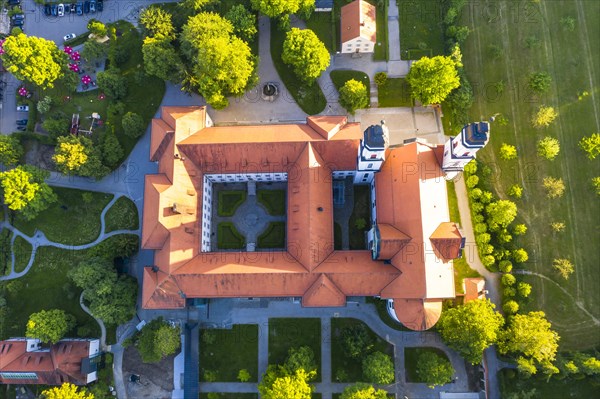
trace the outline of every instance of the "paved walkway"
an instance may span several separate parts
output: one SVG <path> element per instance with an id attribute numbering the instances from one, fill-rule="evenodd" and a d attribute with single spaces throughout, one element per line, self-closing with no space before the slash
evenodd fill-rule
<path id="1" fill-rule="evenodd" d="M 92 314 L 90 310 L 84 303 L 84 292 L 82 292 L 79 299 L 80 305 L 84 312 L 91 316 L 97 322 L 100 327 L 101 331 L 100 344 L 101 351 L 105 351 L 107 350 L 106 341 L 106 329 L 104 324 L 102 320 L 98 318 L 97 318 Z"/>

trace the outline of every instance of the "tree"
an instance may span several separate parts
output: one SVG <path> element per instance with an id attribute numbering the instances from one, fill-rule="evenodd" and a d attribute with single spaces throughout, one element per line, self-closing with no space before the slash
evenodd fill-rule
<path id="1" fill-rule="evenodd" d="M 373 386 L 365 383 L 358 383 L 348 386 L 344 390 L 339 399 L 388 399 L 387 392 L 381 389 L 376 390 Z"/>
<path id="2" fill-rule="evenodd" d="M 517 150 L 515 146 L 505 143 L 504 142 L 501 146 L 500 151 L 500 158 L 504 160 L 512 160 L 517 158 Z"/>
<path id="3" fill-rule="evenodd" d="M 68 314 L 63 310 L 57 309 L 47 310 L 42 310 L 39 312 L 31 314 L 27 323 L 26 330 L 26 337 L 31 338 L 39 338 L 42 342 L 55 344 L 63 338 L 67 332 L 75 326 L 76 322 L 74 316 Z"/>
<path id="4" fill-rule="evenodd" d="M 554 108 L 552 107 L 541 105 L 532 120 L 533 126 L 537 128 L 541 128 L 549 126 L 556 118 L 558 114 Z"/>
<path id="5" fill-rule="evenodd" d="M 495 311 L 495 305 L 488 299 L 471 301 L 461 306 L 448 309 L 443 312 L 437 325 L 442 338 L 447 345 L 456 350 L 467 360 L 473 364 L 480 363 L 485 349 L 496 342 L 504 322 L 502 315 Z"/>
<path id="6" fill-rule="evenodd" d="M 472 175 L 468 177 L 465 183 L 468 188 L 472 188 L 476 187 L 479 182 L 479 177 L 475 175 Z"/>
<path id="7" fill-rule="evenodd" d="M 374 78 L 375 84 L 379 87 L 385 86 L 385 85 L 387 82 L 388 76 L 386 72 L 377 72 L 374 76 Z"/>
<path id="8" fill-rule="evenodd" d="M 583 137 L 579 142 L 579 147 L 585 152 L 587 156 L 590 160 L 594 160 L 600 153 L 600 133 L 594 133 L 589 136 Z"/>
<path id="9" fill-rule="evenodd" d="M 32 220 L 42 211 L 58 199 L 52 189 L 45 183 L 45 179 L 50 176 L 49 172 L 42 170 L 30 165 L 25 165 L 0 173 L 0 184 L 2 191 L 4 202 L 10 210 L 17 211 L 25 220 Z"/>
<path id="10" fill-rule="evenodd" d="M 243 40 L 247 42 L 252 41 L 257 33 L 256 24 L 256 16 L 245 8 L 245 6 L 241 4 L 237 4 L 231 8 L 225 15 L 225 18 L 231 22 L 234 28 L 234 33 Z"/>
<path id="11" fill-rule="evenodd" d="M 102 158 L 104 164 L 110 167 L 115 167 L 124 155 L 124 151 L 116 136 L 113 131 L 105 134 L 102 144 Z"/>
<path id="12" fill-rule="evenodd" d="M 287 358 L 284 365 L 289 374 L 294 374 L 297 370 L 302 369 L 308 372 L 316 371 L 317 367 L 315 363 L 314 354 L 313 350 L 307 346 L 302 346 L 298 348 L 293 347 L 289 349 Z"/>
<path id="13" fill-rule="evenodd" d="M 324 44 L 312 30 L 308 29 L 304 29 L 292 28 L 286 35 L 283 45 L 282 61 L 293 68 L 294 72 L 299 79 L 309 84 L 313 83 L 329 65 L 330 61 L 330 56 L 328 51 Z"/>
<path id="14" fill-rule="evenodd" d="M 222 109 L 228 105 L 227 96 L 240 96 L 249 88 L 254 86 L 257 81 L 256 70 L 256 61 L 247 43 L 233 35 L 233 27 L 229 21 L 213 13 L 203 12 L 189 18 L 180 37 L 182 52 L 185 56 L 189 66 L 189 70 L 185 80 L 185 84 L 196 89 L 206 100 L 209 104 L 218 109 Z"/>
<path id="15" fill-rule="evenodd" d="M 143 118 L 139 115 L 135 113 L 131 112 L 127 112 L 122 119 L 122 126 L 125 134 L 130 137 L 135 138 L 139 137 L 144 133 L 145 129 L 144 122 Z"/>
<path id="16" fill-rule="evenodd" d="M 365 84 L 354 79 L 349 79 L 339 90 L 340 95 L 339 100 L 340 104 L 349 112 L 353 114 L 356 109 L 364 108 L 367 107 L 369 100 Z"/>
<path id="17" fill-rule="evenodd" d="M 567 280 L 574 271 L 574 266 L 570 260 L 562 258 L 558 258 L 560 259 L 554 259 L 553 262 L 553 268 L 558 272 L 560 276 L 566 280 Z"/>
<path id="18" fill-rule="evenodd" d="M 527 298 L 531 293 L 532 288 L 530 284 L 523 282 L 519 282 L 517 288 L 517 290 L 520 296 L 524 298 Z"/>
<path id="19" fill-rule="evenodd" d="M 565 17 L 561 18 L 560 22 L 564 30 L 569 31 L 567 32 L 572 32 L 575 30 L 576 22 L 575 18 L 568 16 L 569 17 Z"/>
<path id="20" fill-rule="evenodd" d="M 106 28 L 105 24 L 95 19 L 90 19 L 87 25 L 87 29 L 95 36 L 99 38 L 106 36 L 107 32 L 107 28 Z M 91 40 L 94 41 L 96 40 Z"/>
<path id="21" fill-rule="evenodd" d="M 180 338 L 180 328 L 174 327 L 163 321 L 162 316 L 146 324 L 142 329 L 136 341 L 136 346 L 144 363 L 156 363 L 165 357 L 176 353 L 179 348 L 181 343 Z"/>
<path id="22" fill-rule="evenodd" d="M 515 184 L 511 186 L 508 191 L 508 195 L 516 198 L 520 198 L 522 197 L 523 187 L 517 184 Z"/>
<path id="23" fill-rule="evenodd" d="M 361 323 L 344 328 L 341 332 L 341 343 L 346 355 L 353 358 L 357 358 L 363 355 L 373 347 L 373 341 L 366 327 L 363 323 Z"/>
<path id="24" fill-rule="evenodd" d="M 499 200 L 489 204 L 486 208 L 487 220 L 488 225 L 491 231 L 496 231 L 507 227 L 516 218 L 517 212 L 517 208 L 514 202 L 507 200 Z"/>
<path id="25" fill-rule="evenodd" d="M 0 163 L 7 166 L 15 165 L 19 160 L 23 154 L 23 148 L 20 143 L 16 136 L 8 135 L 4 135 L 0 134 Z"/>
<path id="26" fill-rule="evenodd" d="M 428 388 L 435 388 L 436 385 L 444 385 L 452 381 L 454 370 L 449 360 L 432 352 L 424 352 L 418 356 L 417 373 L 421 380 L 428 384 Z"/>
<path id="27" fill-rule="evenodd" d="M 283 15 L 295 14 L 299 11 L 304 12 L 314 6 L 314 0 L 251 0 L 251 4 L 254 9 L 272 18 L 279 17 Z"/>
<path id="28" fill-rule="evenodd" d="M 511 299 L 512 300 L 507 300 L 503 305 L 502 307 L 503 311 L 507 314 L 513 314 L 517 313 L 519 309 L 519 305 L 516 301 Z"/>
<path id="29" fill-rule="evenodd" d="M 518 224 L 514 226 L 513 233 L 515 235 L 524 235 L 527 231 L 527 226 L 524 224 Z"/>
<path id="30" fill-rule="evenodd" d="M 538 311 L 525 314 L 517 314 L 509 318 L 508 326 L 502 333 L 498 345 L 498 349 L 501 354 L 514 353 L 522 356 L 526 359 L 534 362 L 542 366 L 549 364 L 555 360 L 558 345 L 559 337 L 557 333 L 551 330 L 551 324 L 546 320 L 544 312 Z"/>
<path id="31" fill-rule="evenodd" d="M 43 391 L 40 398 L 49 399 L 94 399 L 94 395 L 88 392 L 83 387 L 80 392 L 78 386 L 68 383 L 64 383 L 59 387 L 55 387 L 49 388 Z"/>
<path id="32" fill-rule="evenodd" d="M 237 378 L 240 382 L 247 382 L 251 379 L 251 375 L 247 369 L 240 369 Z"/>
<path id="33" fill-rule="evenodd" d="M 575 356 L 575 360 L 578 365 L 578 367 L 585 375 L 591 376 L 600 374 L 600 361 L 598 358 L 582 353 L 577 353 Z"/>
<path id="34" fill-rule="evenodd" d="M 146 35 L 162 41 L 170 41 L 175 39 L 175 30 L 172 21 L 172 15 L 159 7 L 151 6 L 145 9 L 140 15 L 140 23 L 144 28 Z"/>
<path id="35" fill-rule="evenodd" d="M 147 74 L 155 76 L 167 81 L 178 82 L 182 80 L 184 70 L 182 61 L 174 46 L 167 41 L 148 37 L 143 40 L 142 51 L 144 62 L 144 67 Z"/>
<path id="36" fill-rule="evenodd" d="M 538 93 L 542 93 L 548 90 L 552 82 L 552 78 L 548 73 L 544 72 L 539 72 L 530 75 L 529 80 L 529 87 L 533 90 Z"/>
<path id="37" fill-rule="evenodd" d="M 513 267 L 511 262 L 508 260 L 504 260 L 500 261 L 498 266 L 500 271 L 504 273 L 509 273 L 511 272 Z"/>
<path id="38" fill-rule="evenodd" d="M 411 89 L 411 95 L 424 105 L 437 104 L 441 103 L 452 91 L 460 86 L 460 82 L 455 62 L 452 58 L 445 56 L 438 56 L 431 58 L 427 57 L 423 57 L 419 60 L 414 62 L 411 67 L 406 79 Z"/>
<path id="39" fill-rule="evenodd" d="M 56 139 L 61 136 L 69 134 L 70 121 L 67 118 L 56 115 L 57 116 L 47 117 L 42 124 L 43 129 L 47 131 L 52 138 Z"/>
<path id="40" fill-rule="evenodd" d="M 561 197 L 564 193 L 565 189 L 565 184 L 561 178 L 545 177 L 542 182 L 543 186 L 546 190 L 547 196 L 549 198 L 557 198 Z"/>
<path id="41" fill-rule="evenodd" d="M 82 53 L 83 58 L 88 62 L 92 62 L 95 60 L 106 56 L 108 51 L 107 46 L 103 43 L 98 42 L 94 40 L 89 40 L 84 43 L 84 47 Z"/>
<path id="42" fill-rule="evenodd" d="M 49 111 L 52 104 L 52 98 L 49 96 L 44 96 L 44 98 L 37 102 L 37 109 L 40 114 L 44 114 L 48 112 Z"/>
<path id="43" fill-rule="evenodd" d="M 4 68 L 19 80 L 24 80 L 43 89 L 53 88 L 55 83 L 64 73 L 67 57 L 65 53 L 59 50 L 55 43 L 40 37 L 30 36 L 21 33 L 7 37 L 4 41 L 2 59 Z"/>
<path id="44" fill-rule="evenodd" d="M 395 378 L 394 365 L 390 356 L 380 352 L 375 352 L 365 357 L 362 363 L 363 377 L 369 382 L 381 384 L 388 384 L 393 382 Z"/>
<path id="45" fill-rule="evenodd" d="M 516 277 L 513 275 L 508 273 L 503 275 L 502 276 L 501 281 L 503 286 L 513 286 L 516 282 Z"/>
<path id="46" fill-rule="evenodd" d="M 53 159 L 59 171 L 66 174 L 73 173 L 83 176 L 100 177 L 107 172 L 106 168 L 102 165 L 99 151 L 93 147 L 93 143 L 89 138 L 81 136 L 74 136 L 70 135 L 57 138 L 58 143 L 56 147 Z"/>
<path id="47" fill-rule="evenodd" d="M 528 259 L 528 254 L 523 248 L 519 248 L 512 251 L 513 258 L 516 263 L 523 263 L 527 261 Z"/>
<path id="48" fill-rule="evenodd" d="M 566 224 L 563 222 L 552 222 L 551 221 L 550 226 L 554 233 L 563 232 L 566 227 Z"/>
<path id="49" fill-rule="evenodd" d="M 316 374 L 313 372 L 308 372 L 303 369 L 296 370 L 295 373 L 290 374 L 282 367 L 269 365 L 258 387 L 262 399 L 310 399 L 313 388 L 308 382 Z"/>
<path id="50" fill-rule="evenodd" d="M 120 99 L 125 97 L 127 93 L 127 82 L 124 76 L 122 76 L 119 70 L 111 67 L 110 69 L 97 73 L 97 79 L 98 87 L 108 96 L 116 100 Z"/>
<path id="51" fill-rule="evenodd" d="M 547 136 L 537 142 L 537 155 L 548 160 L 553 160 L 557 156 L 560 151 L 560 143 L 558 139 Z"/>

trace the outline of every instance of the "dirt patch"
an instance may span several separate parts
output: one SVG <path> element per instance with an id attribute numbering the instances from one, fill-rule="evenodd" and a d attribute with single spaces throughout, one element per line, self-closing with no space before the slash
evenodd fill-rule
<path id="1" fill-rule="evenodd" d="M 25 163 L 27 164 L 34 165 L 42 169 L 49 170 L 56 170 L 55 165 L 52 159 L 55 151 L 55 146 L 42 144 L 36 140 L 27 140 L 24 146 L 26 151 L 25 158 Z"/>
<path id="2" fill-rule="evenodd" d="M 174 369 L 173 365 L 174 355 L 166 357 L 158 363 L 152 364 L 143 363 L 137 349 L 130 347 L 125 350 L 123 357 L 123 377 L 127 389 L 128 397 L 133 398 L 138 398 L 169 399 L 174 388 L 173 381 L 173 377 Z M 129 382 L 130 377 L 133 373 L 140 376 L 140 383 Z"/>

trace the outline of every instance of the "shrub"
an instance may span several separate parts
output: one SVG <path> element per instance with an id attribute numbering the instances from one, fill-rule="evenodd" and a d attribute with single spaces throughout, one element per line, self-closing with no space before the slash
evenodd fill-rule
<path id="1" fill-rule="evenodd" d="M 596 194 L 600 196 L 600 176 L 599 176 L 591 178 L 591 182 L 592 186 L 596 192 Z"/>
<path id="2" fill-rule="evenodd" d="M 510 273 L 511 272 L 513 267 L 512 263 L 508 260 L 503 260 L 499 262 L 499 270 L 502 272 L 506 273 Z"/>
<path id="3" fill-rule="evenodd" d="M 139 115 L 135 113 L 131 112 L 127 112 L 122 119 L 122 126 L 125 134 L 130 137 L 135 138 L 140 137 L 144 133 L 145 129 L 143 118 Z"/>
<path id="4" fill-rule="evenodd" d="M 473 160 L 471 161 L 465 165 L 464 169 L 464 173 L 468 175 L 474 175 L 477 171 L 477 164 L 476 160 Z"/>
<path id="5" fill-rule="evenodd" d="M 547 136 L 537 142 L 537 155 L 548 160 L 552 160 L 559 154 L 560 150 L 560 143 L 558 139 Z"/>
<path id="6" fill-rule="evenodd" d="M 562 27 L 565 31 L 571 32 L 575 31 L 576 21 L 573 17 L 569 16 L 561 18 L 560 22 Z"/>
<path id="7" fill-rule="evenodd" d="M 552 107 L 541 105 L 536 113 L 532 119 L 532 123 L 535 128 L 541 128 L 549 126 L 556 118 L 558 115 L 557 111 Z"/>
<path id="8" fill-rule="evenodd" d="M 526 262 L 529 258 L 528 257 L 528 253 L 522 248 L 517 249 L 513 250 L 513 260 L 518 263 L 522 263 Z"/>
<path id="9" fill-rule="evenodd" d="M 492 193 L 488 191 L 483 191 L 481 196 L 480 201 L 483 204 L 487 204 L 491 202 L 494 198 Z"/>
<path id="10" fill-rule="evenodd" d="M 474 230 L 476 235 L 484 233 L 487 231 L 487 225 L 484 223 L 477 223 L 476 225 L 475 223 Z"/>
<path id="11" fill-rule="evenodd" d="M 482 263 L 486 268 L 490 268 L 491 267 L 495 264 L 495 260 L 494 256 L 490 255 L 486 255 L 481 259 Z"/>
<path id="12" fill-rule="evenodd" d="M 504 142 L 501 146 L 500 151 L 500 158 L 504 160 L 512 160 L 517 158 L 517 151 L 516 146 L 505 143 Z"/>
<path id="13" fill-rule="evenodd" d="M 525 39 L 525 44 L 526 48 L 531 49 L 535 49 L 540 47 L 541 46 L 541 42 L 539 38 L 537 36 L 533 35 L 531 36 L 530 36 Z"/>
<path id="14" fill-rule="evenodd" d="M 240 382 L 248 382 L 251 378 L 251 376 L 247 369 L 241 369 L 239 372 L 237 377 Z"/>
<path id="15" fill-rule="evenodd" d="M 367 107 L 369 99 L 365 84 L 354 79 L 349 79 L 340 89 L 339 102 L 346 110 L 352 114 L 358 109 Z"/>
<path id="16" fill-rule="evenodd" d="M 52 104 L 52 98 L 49 96 L 45 96 L 44 98 L 37 103 L 37 109 L 40 114 L 44 114 L 48 112 L 49 111 Z"/>
<path id="17" fill-rule="evenodd" d="M 516 279 L 514 275 L 512 274 L 504 274 L 501 279 L 503 285 L 509 287 L 507 286 L 512 286 L 516 283 Z"/>
<path id="18" fill-rule="evenodd" d="M 376 85 L 379 86 L 383 86 L 387 83 L 387 79 L 388 77 L 386 72 L 379 72 L 374 75 L 374 80 Z"/>
<path id="19" fill-rule="evenodd" d="M 514 300 L 509 300 L 504 303 L 502 307 L 505 313 L 510 314 L 514 314 L 518 312 L 519 308 L 519 307 L 518 303 Z"/>
<path id="20" fill-rule="evenodd" d="M 574 265 L 567 259 L 562 258 L 560 259 L 554 259 L 553 262 L 553 268 L 557 271 L 560 276 L 567 280 L 574 271 Z"/>
<path id="21" fill-rule="evenodd" d="M 468 177 L 466 181 L 466 185 L 468 188 L 472 188 L 476 187 L 479 182 L 479 177 L 475 175 L 472 175 Z"/>
<path id="22" fill-rule="evenodd" d="M 516 294 L 516 289 L 512 287 L 508 286 L 510 287 L 504 287 L 503 292 L 504 296 L 507 297 L 514 297 Z"/>
<path id="23" fill-rule="evenodd" d="M 547 198 L 557 198 L 561 197 L 564 193 L 565 189 L 565 184 L 561 178 L 545 177 L 543 180 L 543 186 L 547 193 Z"/>
<path id="24" fill-rule="evenodd" d="M 591 160 L 595 159 L 600 153 L 600 133 L 594 133 L 588 137 L 583 137 L 579 142 L 579 147 L 586 153 L 587 157 Z"/>
<path id="25" fill-rule="evenodd" d="M 542 93 L 548 90 L 552 81 L 551 77 L 548 73 L 544 72 L 539 72 L 530 75 L 529 80 L 529 87 L 533 90 L 538 93 Z"/>
<path id="26" fill-rule="evenodd" d="M 508 195 L 516 198 L 520 198 L 522 197 L 523 187 L 517 184 L 515 184 L 511 186 L 508 191 Z"/>
<path id="27" fill-rule="evenodd" d="M 530 284 L 523 282 L 519 282 L 517 288 L 518 293 L 521 297 L 526 298 L 531 294 L 531 290 L 532 288 Z"/>
<path id="28" fill-rule="evenodd" d="M 471 205 L 471 209 L 473 213 L 478 213 L 482 212 L 485 206 L 481 203 L 479 202 L 472 202 Z"/>
<path id="29" fill-rule="evenodd" d="M 524 224 L 518 224 L 514 226 L 513 233 L 515 235 L 524 235 L 527 231 L 527 226 Z"/>
<path id="30" fill-rule="evenodd" d="M 502 57 L 504 53 L 502 46 L 495 44 L 491 44 L 489 45 L 488 46 L 488 52 L 490 55 L 492 59 L 496 59 L 496 60 Z"/>
<path id="31" fill-rule="evenodd" d="M 563 222 L 554 222 L 550 223 L 550 226 L 553 231 L 554 232 L 559 233 L 557 232 L 562 232 L 565 230 L 566 226 L 567 225 Z"/>
<path id="32" fill-rule="evenodd" d="M 482 190 L 479 188 L 473 188 L 473 189 L 469 191 L 469 197 L 473 200 L 477 200 L 481 197 L 482 193 Z"/>

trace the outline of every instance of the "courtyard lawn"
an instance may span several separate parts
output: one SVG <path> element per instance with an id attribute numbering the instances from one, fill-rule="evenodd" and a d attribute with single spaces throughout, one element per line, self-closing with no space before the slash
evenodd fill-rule
<path id="1" fill-rule="evenodd" d="M 561 380 L 552 378 L 547 382 L 543 375 L 537 376 L 527 379 L 521 379 L 514 376 L 514 370 L 502 369 L 498 373 L 501 395 L 504 398 L 512 394 L 516 397 L 524 397 L 524 393 L 528 393 L 533 390 L 537 392 L 534 398 L 591 398 L 598 397 L 598 386 L 589 380 L 591 377 L 581 380 L 577 380 L 568 378 Z"/>
<path id="2" fill-rule="evenodd" d="M 320 375 L 321 359 L 321 326 L 320 319 L 316 318 L 271 318 L 269 321 L 269 364 L 275 365 L 277 364 L 281 365 L 285 362 L 290 348 L 295 347 L 308 346 L 313 350 L 317 367 L 317 377 L 311 382 L 319 382 L 321 379 Z"/>
<path id="3" fill-rule="evenodd" d="M 265 231 L 258 237 L 257 242 L 259 248 L 269 248 L 274 249 L 285 248 L 286 226 L 285 222 L 271 222 Z"/>
<path id="4" fill-rule="evenodd" d="M 233 216 L 236 210 L 239 206 L 245 202 L 247 193 L 246 191 L 236 190 L 230 191 L 219 191 L 218 196 L 218 216 Z"/>
<path id="5" fill-rule="evenodd" d="M 313 12 L 308 20 L 305 21 L 307 28 L 312 30 L 326 46 L 330 54 L 335 54 L 338 46 L 339 37 L 338 30 L 335 29 L 336 26 L 334 14 L 333 10 L 332 12 Z"/>
<path id="6" fill-rule="evenodd" d="M 282 59 L 283 45 L 286 35 L 278 30 L 276 21 L 271 21 L 271 35 L 270 48 L 272 59 L 278 74 L 287 90 L 303 111 L 311 116 L 319 113 L 325 109 L 326 103 L 325 97 L 320 87 L 317 82 L 309 86 L 296 77 L 291 67 L 283 63 Z"/>
<path id="7" fill-rule="evenodd" d="M 362 359 L 368 354 L 378 351 L 390 355 L 393 359 L 394 353 L 393 346 L 380 337 L 361 321 L 356 319 L 348 318 L 331 318 L 331 351 L 332 379 L 338 382 L 356 382 L 363 381 L 362 364 Z M 354 358 L 347 356 L 343 346 L 341 336 L 343 329 L 352 327 L 361 324 L 366 326 L 370 339 L 374 346 L 359 358 Z"/>
<path id="8" fill-rule="evenodd" d="M 231 329 L 213 329 L 201 330 L 199 348 L 200 346 L 200 377 L 201 381 L 205 381 L 204 377 L 206 369 L 217 374 L 215 381 L 220 382 L 240 382 L 237 378 L 240 370 L 245 369 L 250 373 L 251 377 L 250 382 L 258 382 L 258 325 L 254 324 L 243 324 L 241 325 L 233 325 Z"/>
<path id="9" fill-rule="evenodd" d="M 409 85 L 404 78 L 388 78 L 385 84 L 381 86 L 378 86 L 378 105 L 380 108 L 387 107 L 413 107 L 413 102 L 410 95 Z"/>
<path id="10" fill-rule="evenodd" d="M 370 185 L 354 185 L 354 209 L 349 221 L 349 234 L 350 250 L 361 250 L 366 249 L 365 233 L 370 229 L 371 218 L 370 211 L 371 207 L 370 196 Z"/>
<path id="11" fill-rule="evenodd" d="M 20 236 L 17 236 L 13 244 L 12 250 L 15 256 L 15 262 L 14 266 L 15 272 L 19 272 L 23 271 L 26 267 L 31 257 L 33 249 L 32 245 Z"/>
<path id="12" fill-rule="evenodd" d="M 139 221 L 137 208 L 134 202 L 125 197 L 121 197 L 110 208 L 105 215 L 105 232 L 109 232 L 120 229 L 135 230 L 139 228 Z"/>
<path id="13" fill-rule="evenodd" d="M 35 229 L 40 229 L 49 240 L 64 244 L 75 245 L 85 244 L 94 241 L 99 235 L 101 228 L 100 215 L 103 209 L 112 199 L 112 195 L 98 192 L 91 192 L 74 189 L 58 187 L 52 187 L 58 197 L 58 201 L 54 203 L 47 209 L 39 213 L 35 219 L 27 221 L 15 216 L 14 226 L 26 235 L 33 236 Z M 89 203 L 84 202 L 83 193 L 91 193 L 91 199 Z"/>
<path id="14" fill-rule="evenodd" d="M 399 30 L 401 54 L 401 60 L 417 60 L 424 56 L 444 55 L 443 16 L 443 0 L 397 0 L 399 15 Z M 466 14 L 468 11 L 462 11 Z"/>
<path id="15" fill-rule="evenodd" d="M 347 81 L 353 79 L 363 83 L 366 87 L 367 96 L 369 97 L 369 107 L 370 105 L 370 80 L 367 74 L 363 73 L 365 72 L 350 70 L 334 70 L 330 72 L 330 76 L 335 86 L 336 90 L 340 90 L 344 85 Z"/>
<path id="16" fill-rule="evenodd" d="M 404 350 L 405 360 L 404 365 L 406 372 L 406 382 L 413 383 L 422 383 L 426 382 L 418 376 L 417 371 L 418 359 L 421 354 L 428 352 L 434 353 L 443 357 L 447 360 L 449 360 L 447 356 L 443 351 L 436 348 L 428 347 L 405 347 Z"/>
<path id="17" fill-rule="evenodd" d="M 87 251 L 79 251 L 65 250 L 52 247 L 41 247 L 37 250 L 35 262 L 30 270 L 24 277 L 4 283 L 5 294 L 8 304 L 8 313 L 0 325 L 0 339 L 5 339 L 9 337 L 22 337 L 25 333 L 26 324 L 30 314 L 43 310 L 56 309 L 61 309 L 74 316 L 77 321 L 77 327 L 66 335 L 70 336 L 99 337 L 101 329 L 92 317 L 83 312 L 79 304 L 79 297 L 81 290 L 74 286 L 67 276 L 67 272 L 81 261 L 85 260 Z"/>
<path id="18" fill-rule="evenodd" d="M 286 190 L 259 190 L 257 193 L 257 198 L 258 202 L 266 208 L 270 215 L 276 216 L 280 216 L 285 215 L 286 209 Z"/>
<path id="19" fill-rule="evenodd" d="M 508 189 L 517 183 L 524 187 L 523 200 L 516 200 L 519 211 L 518 222 L 528 225 L 528 231 L 520 242 L 529 253 L 529 260 L 523 267 L 548 279 L 533 276 L 526 278 L 533 286 L 530 303 L 522 306 L 521 311 L 542 309 L 560 336 L 561 350 L 578 350 L 599 347 L 600 335 L 596 321 L 600 316 L 600 293 L 597 289 L 599 231 L 596 220 L 591 215 L 600 215 L 600 202 L 591 185 L 591 178 L 600 175 L 598 160 L 590 161 L 577 146 L 580 139 L 600 130 L 600 52 L 594 50 L 600 46 L 600 2 L 559 0 L 547 2 L 529 2 L 521 7 L 514 7 L 512 1 L 498 1 L 494 9 L 503 10 L 490 25 L 483 12 L 463 12 L 461 23 L 472 29 L 462 51 L 465 70 L 475 90 L 475 100 L 469 120 L 476 121 L 499 112 L 509 121 L 504 125 L 493 123 L 491 140 L 487 147 L 476 155 L 478 159 L 492 168 L 491 180 L 483 183 L 500 198 L 506 198 Z M 542 160 L 536 155 L 536 141 L 545 136 L 557 137 L 561 144 L 561 152 L 553 162 Z M 534 129 L 531 124 L 532 116 L 541 104 L 555 107 L 560 115 L 552 125 L 543 129 Z M 566 192 L 561 199 L 548 199 L 541 183 L 545 176 L 562 177 L 566 185 Z M 554 80 L 546 93 L 539 95 L 528 90 L 528 78 L 531 73 L 546 71 Z M 575 272 L 567 282 L 553 272 L 552 263 L 554 258 L 567 258 L 575 264 Z M 499 158 L 501 143 L 516 145 L 519 156 L 517 160 L 505 161 Z M 564 233 L 553 233 L 549 226 L 554 221 L 564 222 L 566 226 Z M 573 32 L 564 28 L 560 20 L 571 16 L 575 21 Z M 498 60 L 489 55 L 492 44 L 503 49 Z M 503 82 L 504 90 L 499 93 L 494 83 Z M 456 135 L 458 127 L 445 132 Z"/>
<path id="20" fill-rule="evenodd" d="M 233 223 L 229 222 L 223 222 L 218 224 L 217 239 L 217 245 L 219 249 L 241 249 L 245 247 L 245 237 L 240 234 L 235 227 Z"/>

